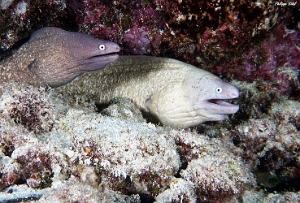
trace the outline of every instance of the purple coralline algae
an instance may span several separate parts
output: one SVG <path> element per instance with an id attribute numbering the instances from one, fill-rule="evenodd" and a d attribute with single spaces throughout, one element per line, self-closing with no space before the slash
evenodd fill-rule
<path id="1" fill-rule="evenodd" d="M 221 1 L 198 1 L 194 0 L 184 1 L 150 1 L 131 2 L 126 0 L 113 2 L 109 1 L 96 2 L 92 1 L 85 1 L 85 7 L 87 11 L 83 15 L 78 12 L 78 23 L 82 29 L 89 31 L 94 35 L 108 39 L 118 39 L 120 44 L 124 42 L 127 30 L 136 29 L 142 29 L 146 32 L 142 35 L 135 35 L 131 39 L 137 41 L 143 38 L 147 37 L 150 42 L 148 49 L 147 54 L 156 55 L 171 56 L 195 63 L 200 63 L 192 55 L 197 56 L 205 61 L 214 60 L 218 61 L 222 58 L 244 50 L 246 46 L 250 44 L 253 37 L 271 29 L 278 21 L 282 21 L 281 17 L 285 12 L 285 8 L 277 7 L 270 2 L 236 2 L 228 3 Z M 99 13 L 99 6 L 105 6 L 105 10 L 97 21 L 91 20 L 85 21 L 84 19 L 93 19 L 94 15 Z M 136 45 L 133 43 L 125 53 L 137 54 L 134 50 Z M 118 32 L 114 31 L 114 27 L 118 27 Z M 106 30 L 112 30 L 108 34 Z M 94 12 L 90 12 L 93 8 Z M 290 12 L 288 8 L 286 12 Z"/>
<path id="2" fill-rule="evenodd" d="M 287 16 L 286 21 L 290 20 L 293 7 L 288 7 L 284 8 L 274 5 L 272 1 L 259 2 L 252 2 L 198 1 L 194 0 L 182 1 L 130 1 L 126 0 L 118 1 L 104 1 L 86 0 L 84 1 L 38 1 L 30 4 L 25 1 L 14 1 L 8 6 L 1 6 L 5 15 L 0 24 L 6 24 L 1 33 L 5 34 L 9 30 L 13 30 L 13 25 L 16 25 L 16 21 L 10 21 L 12 17 L 9 16 L 15 10 L 20 10 L 20 5 L 27 5 L 26 9 L 21 9 L 24 16 L 19 22 L 23 30 L 31 30 L 35 27 L 48 26 L 59 26 L 66 29 L 71 25 L 76 29 L 75 20 L 80 29 L 106 39 L 119 39 L 118 43 L 123 42 L 125 32 L 136 27 L 140 29 L 144 28 L 145 34 L 150 41 L 151 47 L 148 53 L 153 55 L 157 54 L 189 59 L 192 63 L 197 61 L 188 54 L 192 51 L 201 58 L 208 59 L 219 59 L 222 55 L 226 55 L 239 52 L 245 45 L 249 45 L 252 37 L 269 30 L 279 21 L 283 21 L 282 16 Z M 117 27 L 119 27 L 119 32 L 113 31 Z M 134 39 L 138 40 L 141 36 L 137 35 Z M 64 22 L 72 23 L 68 27 Z M 3 40 L 7 39 L 7 36 L 3 36 Z M 112 30 L 109 34 L 106 30 Z M 168 47 L 171 50 L 163 50 Z M 159 49 L 162 53 L 156 53 Z M 217 50 L 218 54 L 214 54 Z"/>
<path id="3" fill-rule="evenodd" d="M 124 38 L 123 43 L 124 41 L 124 47 L 130 47 L 132 54 L 134 54 L 141 55 L 146 53 L 147 49 L 150 44 L 150 41 L 147 36 L 147 33 L 144 28 L 133 27 L 126 31 L 125 30 Z"/>
<path id="4" fill-rule="evenodd" d="M 84 22 L 95 23 L 97 22 L 100 17 L 104 12 L 106 8 L 104 7 L 106 6 L 99 5 L 101 6 L 97 6 L 89 7 L 89 3 L 88 5 L 86 2 L 85 0 L 85 7 L 86 6 L 84 11 L 84 13 L 85 11 Z"/>
<path id="5" fill-rule="evenodd" d="M 212 71 L 218 74 L 222 74 L 233 75 L 233 77 L 243 81 L 251 82 L 259 80 L 268 81 L 268 86 L 276 89 L 288 95 L 293 95 L 299 87 L 299 81 L 297 78 L 300 62 L 300 51 L 299 46 L 300 30 L 288 30 L 283 24 L 275 27 L 272 32 L 268 34 L 269 36 L 261 42 L 254 46 L 248 51 L 242 54 L 242 56 L 233 57 L 232 61 L 217 65 L 211 69 Z M 296 78 L 292 76 L 296 74 Z"/>

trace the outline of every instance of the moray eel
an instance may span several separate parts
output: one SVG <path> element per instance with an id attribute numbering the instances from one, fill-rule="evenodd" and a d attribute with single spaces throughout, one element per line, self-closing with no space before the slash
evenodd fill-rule
<path id="1" fill-rule="evenodd" d="M 52 87 L 57 87 L 66 84 L 78 76 L 86 72 L 92 71 L 96 71 L 103 68 L 108 64 L 118 59 L 118 54 L 116 54 L 120 49 L 118 45 L 112 42 L 99 39 L 86 34 L 66 31 L 59 28 L 49 27 L 45 27 L 34 32 L 31 36 L 30 40 L 19 48 L 11 57 L 3 61 L 0 65 L 0 83 L 7 82 L 16 81 L 34 85 L 46 85 Z"/>
<path id="2" fill-rule="evenodd" d="M 207 121 L 212 121 L 223 120 L 226 114 L 235 114 L 240 107 L 229 103 L 223 100 L 238 98 L 239 92 L 235 86 L 224 82 L 216 76 L 208 72 L 185 63 L 174 59 L 144 56 L 120 56 L 117 61 L 109 64 L 102 71 L 94 73 L 88 73 L 74 80 L 70 83 L 57 89 L 61 91 L 72 93 L 92 95 L 95 99 L 101 103 L 106 103 L 115 97 L 125 97 L 130 99 L 142 110 L 157 118 L 164 125 L 182 128 L 194 126 Z"/>

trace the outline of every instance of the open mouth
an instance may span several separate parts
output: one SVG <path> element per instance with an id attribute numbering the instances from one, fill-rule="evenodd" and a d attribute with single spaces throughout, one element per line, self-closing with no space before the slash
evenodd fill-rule
<path id="1" fill-rule="evenodd" d="M 210 110 L 211 111 L 220 114 L 232 114 L 236 113 L 239 109 L 239 105 L 235 105 L 228 102 L 224 100 L 218 99 L 209 99 L 211 100 L 207 100 L 207 106 Z M 230 99 L 229 101 L 231 101 Z"/>
<path id="2" fill-rule="evenodd" d="M 93 56 L 88 59 L 99 58 L 106 58 L 113 57 L 117 57 L 120 55 L 116 52 L 111 53 L 103 54 L 95 55 Z"/>
<path id="3" fill-rule="evenodd" d="M 114 62 L 115 61 L 119 58 L 119 55 L 116 53 L 108 53 L 110 54 L 100 55 L 96 55 L 84 60 L 80 63 L 80 65 L 84 65 L 84 72 L 93 71 L 97 71 L 103 68 L 110 63 Z"/>
<path id="4" fill-rule="evenodd" d="M 86 59 L 87 62 L 104 62 L 109 61 L 107 62 L 112 62 L 118 59 L 119 55 L 119 54 L 115 52 L 115 53 L 100 54 L 98 55 L 91 56 L 91 57 Z"/>
<path id="5" fill-rule="evenodd" d="M 217 99 L 211 99 L 209 100 L 208 101 L 208 102 L 221 106 L 226 106 L 230 107 L 237 106 L 237 105 L 232 104 L 223 100 Z"/>

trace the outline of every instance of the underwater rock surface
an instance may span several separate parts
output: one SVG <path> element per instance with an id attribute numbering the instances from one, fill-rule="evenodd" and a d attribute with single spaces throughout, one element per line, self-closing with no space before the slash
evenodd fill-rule
<path id="1" fill-rule="evenodd" d="M 6 194 L 13 194 L 10 200 L 17 198 L 24 201 L 25 196 L 30 196 L 33 202 L 68 202 L 72 201 L 87 202 L 155 202 L 237 202 L 241 199 L 263 199 L 263 202 L 274 202 L 280 199 L 300 200 L 300 194 L 292 191 L 286 192 L 279 187 L 286 184 L 298 190 L 299 171 L 300 165 L 298 151 L 300 146 L 299 127 L 299 102 L 285 100 L 273 102 L 268 112 L 261 114 L 261 119 L 252 119 L 236 124 L 231 129 L 225 126 L 233 120 L 215 123 L 214 127 L 208 124 L 202 133 L 187 129 L 179 130 L 167 128 L 146 122 L 130 102 L 120 98 L 102 111 L 107 115 L 98 114 L 94 102 L 86 95 L 72 95 L 59 93 L 52 89 L 39 88 L 30 86 L 25 87 L 21 84 L 2 84 L 0 91 L 0 151 L 1 155 L 0 164 L 0 198 L 7 198 Z M 275 175 L 277 182 L 272 185 L 265 181 L 273 181 L 269 178 L 262 178 L 262 170 Z M 262 193 L 257 185 L 271 191 L 277 191 L 277 196 Z M 254 88 L 244 84 L 243 88 Z"/>

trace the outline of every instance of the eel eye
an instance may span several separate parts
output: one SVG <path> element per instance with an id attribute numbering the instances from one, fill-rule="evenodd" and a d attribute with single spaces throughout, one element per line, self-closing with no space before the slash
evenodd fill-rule
<path id="1" fill-rule="evenodd" d="M 101 50 L 105 50 L 105 45 L 101 44 L 99 46 L 100 51 Z"/>
<path id="2" fill-rule="evenodd" d="M 217 93 L 222 93 L 222 88 L 221 87 L 217 87 L 216 90 Z"/>

